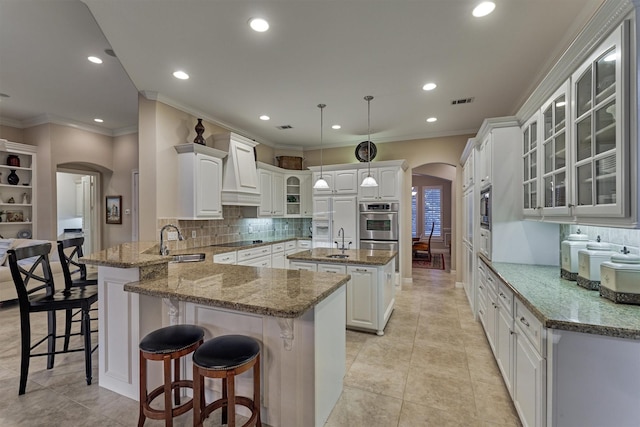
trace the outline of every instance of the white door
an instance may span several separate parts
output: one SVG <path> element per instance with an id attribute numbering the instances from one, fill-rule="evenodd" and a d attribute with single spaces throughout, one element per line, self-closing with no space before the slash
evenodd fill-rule
<path id="1" fill-rule="evenodd" d="M 90 254 L 95 251 L 94 244 L 94 235 L 97 228 L 94 223 L 94 214 L 96 208 L 94 202 L 95 198 L 93 194 L 94 190 L 94 180 L 92 176 L 84 176 L 81 178 L 82 194 L 82 205 L 83 207 L 82 212 L 84 236 L 83 253 L 85 256 Z"/>

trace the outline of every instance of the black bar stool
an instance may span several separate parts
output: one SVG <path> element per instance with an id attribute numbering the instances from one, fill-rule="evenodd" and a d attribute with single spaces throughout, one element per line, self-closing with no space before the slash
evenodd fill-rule
<path id="1" fill-rule="evenodd" d="M 202 422 L 216 409 L 222 408 L 222 424 L 226 424 L 230 427 L 235 427 L 235 405 L 241 405 L 251 409 L 251 417 L 242 427 L 254 426 L 261 427 L 260 414 L 260 347 L 258 342 L 252 338 L 240 335 L 228 335 L 217 337 L 209 340 L 197 349 L 193 356 L 193 420 L 196 427 L 202 426 Z M 243 373 L 253 367 L 253 399 L 235 395 L 235 376 Z M 204 377 L 222 379 L 222 398 L 214 401 L 207 405 L 204 396 Z"/>
<path id="2" fill-rule="evenodd" d="M 140 353 L 140 393 L 138 426 L 143 427 L 146 418 L 158 420 L 165 419 L 165 426 L 172 427 L 174 418 L 185 413 L 193 407 L 193 400 L 191 399 L 181 405 L 180 398 L 180 388 L 193 388 L 193 380 L 180 380 L 180 358 L 195 351 L 203 343 L 204 329 L 194 325 L 175 325 L 159 329 L 148 334 L 141 340 L 139 345 Z M 163 361 L 164 384 L 155 388 L 151 392 L 147 392 L 147 360 Z M 153 400 L 164 393 L 164 410 L 150 408 L 150 404 Z M 172 406 L 171 395 L 173 390 L 176 408 Z M 173 380 L 171 374 L 171 360 L 174 360 Z"/>

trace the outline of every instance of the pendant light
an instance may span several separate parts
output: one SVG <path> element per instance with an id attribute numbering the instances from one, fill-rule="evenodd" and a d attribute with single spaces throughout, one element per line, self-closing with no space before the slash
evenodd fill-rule
<path id="1" fill-rule="evenodd" d="M 329 189 L 329 186 L 327 182 L 323 177 L 323 172 L 322 174 L 323 166 L 323 156 L 322 158 L 323 152 L 322 146 L 323 138 L 323 109 L 327 106 L 324 104 L 318 104 L 317 106 L 320 110 L 320 139 L 321 161 L 320 176 L 313 186 L 314 189 Z"/>
<path id="2" fill-rule="evenodd" d="M 371 154 L 371 148 L 370 125 L 370 102 L 373 98 L 373 96 L 366 96 L 363 98 L 367 101 L 368 109 L 368 147 L 367 151 L 368 163 L 368 176 L 364 178 L 361 184 L 361 187 L 377 187 L 378 185 L 375 179 L 371 176 L 370 172 Z"/>

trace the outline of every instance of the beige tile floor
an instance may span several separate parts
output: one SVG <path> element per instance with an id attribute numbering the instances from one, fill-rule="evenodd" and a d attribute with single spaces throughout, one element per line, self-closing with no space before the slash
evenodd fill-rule
<path id="1" fill-rule="evenodd" d="M 453 277 L 446 271 L 414 269 L 413 284 L 405 287 L 397 296 L 396 307 L 383 336 L 347 331 L 347 369 L 343 393 L 328 420 L 326 427 L 454 426 L 477 427 L 520 426 L 518 419 L 480 325 L 474 321 L 463 290 L 455 287 Z M 53 370 L 45 370 L 45 358 L 32 359 L 26 395 L 18 396 L 19 360 L 19 315 L 17 306 L 0 307 L 0 426 L 137 426 L 137 402 L 97 386 L 97 351 L 94 355 L 94 382 L 87 387 L 84 380 L 84 362 L 82 352 L 58 356 Z M 189 426 L 192 422 L 190 413 L 175 419 L 175 426 Z M 207 420 L 205 426 L 217 426 L 221 423 L 216 418 Z M 146 426 L 161 426 L 163 422 L 148 420 Z M 44 327 L 44 316 L 40 316 L 35 329 Z"/>

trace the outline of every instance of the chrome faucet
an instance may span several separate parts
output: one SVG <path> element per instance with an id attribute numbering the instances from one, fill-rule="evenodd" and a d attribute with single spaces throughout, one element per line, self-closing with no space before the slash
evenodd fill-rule
<path id="1" fill-rule="evenodd" d="M 178 228 L 178 227 L 172 224 L 168 224 L 164 226 L 163 226 L 160 231 L 160 255 L 164 255 L 165 256 L 169 254 L 169 250 L 168 248 L 164 243 L 163 234 L 166 229 L 171 228 L 175 229 L 177 231 L 178 235 L 178 240 L 182 241 L 185 239 L 184 238 L 181 232 Z"/>
<path id="2" fill-rule="evenodd" d="M 340 248 L 337 241 L 333 242 L 336 244 L 337 249 L 341 250 L 343 254 L 346 249 L 347 251 L 347 247 L 345 247 L 344 234 L 344 229 L 341 227 L 338 232 L 338 237 L 342 237 L 342 245 Z M 350 245 L 353 243 L 351 242 L 348 243 L 350 249 Z"/>

